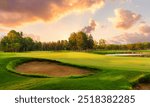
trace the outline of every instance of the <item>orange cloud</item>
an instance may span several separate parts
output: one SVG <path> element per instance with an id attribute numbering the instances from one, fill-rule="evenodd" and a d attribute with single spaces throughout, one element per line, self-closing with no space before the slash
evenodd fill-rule
<path id="1" fill-rule="evenodd" d="M 115 17 L 108 18 L 108 20 L 114 24 L 116 28 L 127 29 L 131 28 L 139 19 L 140 21 L 141 15 L 135 13 L 128 10 L 123 9 L 119 8 L 120 9 L 115 9 L 114 13 L 115 11 Z"/>
<path id="2" fill-rule="evenodd" d="M 94 10 L 100 8 L 104 5 L 105 1 L 106 0 L 28 0 L 30 1 L 24 0 L 3 0 L 1 1 L 0 2 L 0 25 L 7 26 L 13 26 L 22 25 L 22 24 L 40 20 L 45 21 L 51 21 L 57 20 L 62 17 L 72 12 L 82 12 L 86 10 Z"/>

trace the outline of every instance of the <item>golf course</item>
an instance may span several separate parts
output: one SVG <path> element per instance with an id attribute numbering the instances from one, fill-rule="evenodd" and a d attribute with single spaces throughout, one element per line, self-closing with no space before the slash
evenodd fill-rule
<path id="1" fill-rule="evenodd" d="M 149 9 L 150 0 L 82 0 L 32 0 L 28 1 L 22 0 L 1 0 L 0 3 L 0 74 L 0 90 L 150 90 L 150 15 L 148 11 Z"/>
<path id="2" fill-rule="evenodd" d="M 98 51 L 88 52 L 61 51 L 32 51 L 30 52 L 0 52 L 0 89 L 3 90 L 122 90 L 145 89 L 150 89 L 149 81 L 150 83 L 150 57 L 128 56 L 108 56 L 103 53 L 112 54 L 112 51 L 102 52 L 102 53 Z M 150 51 L 145 51 L 148 52 Z"/>

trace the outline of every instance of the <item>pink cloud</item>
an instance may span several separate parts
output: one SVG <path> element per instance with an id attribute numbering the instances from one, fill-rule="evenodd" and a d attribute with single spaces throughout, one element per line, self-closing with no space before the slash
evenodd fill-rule
<path id="1" fill-rule="evenodd" d="M 145 24 L 142 24 L 139 28 L 140 32 L 143 34 L 149 35 L 150 33 L 150 26 Z"/>
<path id="2" fill-rule="evenodd" d="M 119 35 L 112 38 L 106 41 L 110 44 L 130 44 L 140 42 L 150 42 L 150 35 L 144 35 L 141 33 L 126 33 Z"/>
<path id="3" fill-rule="evenodd" d="M 84 27 L 82 30 L 84 32 L 88 34 L 89 34 L 96 29 L 97 24 L 98 25 L 96 21 L 94 20 L 90 20 L 89 22 L 89 26 Z"/>
<path id="4" fill-rule="evenodd" d="M 116 9 L 114 10 L 115 14 L 115 17 L 108 18 L 108 20 L 114 24 L 116 28 L 127 29 L 131 28 L 133 25 L 137 23 L 137 21 L 139 21 L 141 17 L 142 16 L 138 14 L 130 11 L 128 10 L 123 9 L 119 8 L 120 9 Z"/>

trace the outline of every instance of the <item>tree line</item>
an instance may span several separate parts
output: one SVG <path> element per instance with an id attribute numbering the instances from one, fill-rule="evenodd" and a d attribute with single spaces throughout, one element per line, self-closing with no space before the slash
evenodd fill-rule
<path id="1" fill-rule="evenodd" d="M 60 40 L 56 42 L 45 42 L 35 41 L 30 37 L 24 37 L 22 32 L 16 32 L 15 30 L 11 30 L 9 33 L 0 40 L 0 48 L 2 51 L 9 52 L 14 52 L 31 51 L 36 51 L 40 50 L 41 51 L 58 50 L 82 50 L 93 49 L 94 43 L 93 37 L 91 35 L 87 35 L 86 33 L 79 31 L 81 32 L 73 33 L 71 34 L 68 40 Z"/>
<path id="2" fill-rule="evenodd" d="M 150 43 L 141 43 L 129 44 L 123 45 L 109 44 L 108 45 L 104 39 L 100 39 L 98 42 L 93 39 L 92 35 L 89 35 L 83 32 L 82 31 L 78 32 L 71 33 L 68 39 L 69 40 L 60 40 L 56 42 L 45 42 L 35 41 L 30 37 L 24 37 L 22 32 L 16 32 L 15 30 L 11 30 L 9 33 L 0 40 L 0 49 L 1 51 L 10 52 L 15 52 L 32 51 L 43 51 L 60 50 L 91 50 L 95 49 L 110 50 L 139 50 L 150 49 Z"/>
<path id="3" fill-rule="evenodd" d="M 36 44 L 33 40 L 33 39 L 29 37 L 23 37 L 23 33 L 21 32 L 17 32 L 14 30 L 11 31 L 5 36 L 1 39 L 0 44 L 0 48 L 2 51 L 9 52 L 18 52 L 25 51 L 29 51 L 33 50 L 35 44 L 36 46 Z"/>

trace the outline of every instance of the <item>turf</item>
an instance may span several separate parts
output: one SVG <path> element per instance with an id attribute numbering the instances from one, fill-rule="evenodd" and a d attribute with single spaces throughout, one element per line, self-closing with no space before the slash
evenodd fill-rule
<path id="1" fill-rule="evenodd" d="M 39 90 L 37 89 L 50 90 L 84 90 L 82 89 L 90 90 L 88 89 L 93 90 L 93 89 L 97 90 L 101 89 L 102 90 L 111 90 L 132 89 L 132 83 L 136 82 L 137 81 L 150 73 L 150 58 L 142 57 L 120 57 L 108 56 L 97 54 L 82 52 L 53 52 L 49 51 L 51 52 L 36 52 L 14 53 L 6 53 L 0 52 L 0 89 L 8 90 L 9 89 L 16 90 L 23 89 L 23 90 L 27 89 L 34 90 L 32 89 Z M 27 57 L 32 58 L 36 58 L 49 59 L 59 61 L 64 63 L 87 68 L 95 68 L 96 72 L 94 75 L 92 75 L 84 77 L 74 78 L 47 78 L 31 77 L 19 75 L 8 71 L 6 68 L 8 64 L 9 63 L 17 59 L 18 60 L 23 58 L 26 59 Z"/>

